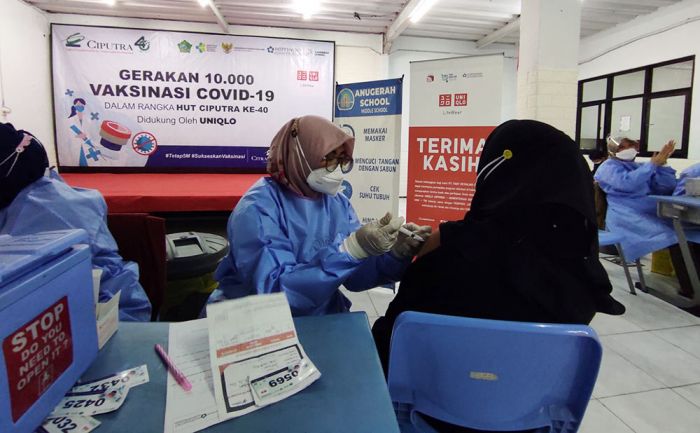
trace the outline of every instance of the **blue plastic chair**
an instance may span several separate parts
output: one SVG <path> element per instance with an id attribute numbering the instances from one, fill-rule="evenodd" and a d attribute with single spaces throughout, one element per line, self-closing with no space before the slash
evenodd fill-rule
<path id="1" fill-rule="evenodd" d="M 622 236 L 609 231 L 598 230 L 599 246 L 604 246 L 615 245 L 618 252 L 619 257 L 621 261 L 621 265 L 624 270 L 631 294 L 636 295 L 636 291 L 629 269 L 629 265 L 625 257 L 621 243 L 623 239 Z M 639 258 L 635 262 L 635 266 L 637 270 L 640 282 L 640 288 L 643 292 L 647 292 Z"/>
<path id="2" fill-rule="evenodd" d="M 557 325 L 487 320 L 404 311 L 396 320 L 392 334 L 388 382 L 391 397 L 402 432 L 436 432 L 420 414 L 426 415 L 454 425 L 492 431 L 533 430 L 556 433 L 573 433 L 578 430 L 597 378 L 603 349 L 594 330 L 584 325 Z"/>

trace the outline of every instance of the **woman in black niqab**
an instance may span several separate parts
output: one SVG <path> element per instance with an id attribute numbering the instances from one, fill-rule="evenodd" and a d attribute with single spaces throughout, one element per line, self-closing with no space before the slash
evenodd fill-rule
<path id="1" fill-rule="evenodd" d="M 415 260 L 402 279 L 398 293 L 384 316 L 377 320 L 372 329 L 385 372 L 387 367 L 390 338 L 395 319 L 402 311 L 419 311 L 439 314 L 501 320 L 550 323 L 589 324 L 596 312 L 618 315 L 624 313 L 624 306 L 611 297 L 612 286 L 598 258 L 598 245 L 591 173 L 574 141 L 562 132 L 546 124 L 531 120 L 511 120 L 497 127 L 488 137 L 479 162 L 475 194 L 471 206 L 463 220 L 443 223 L 435 236 L 440 236 L 440 247 Z"/>

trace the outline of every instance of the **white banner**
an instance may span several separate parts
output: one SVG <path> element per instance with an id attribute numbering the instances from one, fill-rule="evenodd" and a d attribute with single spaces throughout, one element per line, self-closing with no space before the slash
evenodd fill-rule
<path id="1" fill-rule="evenodd" d="M 391 79 L 377 81 L 338 85 L 336 89 L 336 123 L 347 132 L 355 137 L 355 146 L 353 155 L 354 163 L 352 170 L 347 174 L 344 183 L 344 192 L 349 198 L 362 224 L 383 217 L 386 212 L 392 212 L 393 216 L 398 216 L 400 146 L 401 136 L 402 79 Z"/>
<path id="2" fill-rule="evenodd" d="M 131 29 L 60 25 L 53 24 L 52 28 L 53 78 L 57 153 L 60 166 L 64 167 L 233 168 L 252 170 L 265 168 L 267 147 L 278 129 L 292 117 L 311 114 L 331 118 L 333 107 L 334 42 L 329 42 Z"/>
<path id="3" fill-rule="evenodd" d="M 503 55 L 490 55 L 488 56 L 464 57 L 411 63 L 411 111 L 410 115 L 407 200 L 407 219 L 422 225 L 430 225 L 436 228 L 442 221 L 462 219 L 469 207 L 474 193 L 476 173 L 482 148 L 488 135 L 500 123 L 503 80 Z"/>

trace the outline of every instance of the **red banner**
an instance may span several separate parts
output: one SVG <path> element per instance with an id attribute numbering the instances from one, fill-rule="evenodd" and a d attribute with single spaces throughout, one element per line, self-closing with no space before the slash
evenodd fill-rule
<path id="1" fill-rule="evenodd" d="M 41 396 L 60 376 L 73 362 L 72 338 L 67 297 L 63 298 L 42 312 L 6 337 L 3 342 L 3 352 L 6 365 L 13 423 L 17 421 Z"/>
<path id="2" fill-rule="evenodd" d="M 430 225 L 435 229 L 442 222 L 450 220 L 460 220 L 469 208 L 473 195 L 479 159 L 486 139 L 495 126 L 437 126 L 433 127 L 409 127 L 408 187 L 407 192 L 407 220 L 422 225 Z"/>

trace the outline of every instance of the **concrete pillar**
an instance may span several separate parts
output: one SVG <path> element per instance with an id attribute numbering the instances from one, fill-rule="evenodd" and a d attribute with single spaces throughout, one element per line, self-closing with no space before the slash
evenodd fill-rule
<path id="1" fill-rule="evenodd" d="M 517 99 L 518 103 L 517 112 L 519 119 L 535 119 L 552 125 L 573 137 L 575 136 L 578 74 L 578 53 L 580 34 L 581 0 L 523 0 L 521 13 Z"/>

